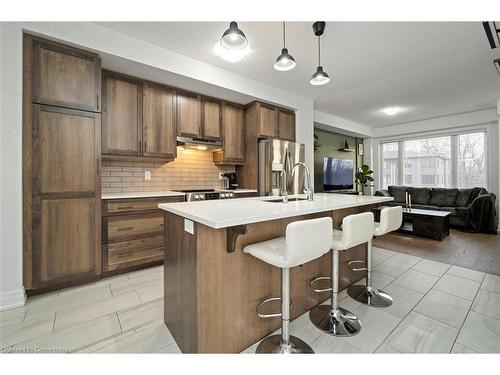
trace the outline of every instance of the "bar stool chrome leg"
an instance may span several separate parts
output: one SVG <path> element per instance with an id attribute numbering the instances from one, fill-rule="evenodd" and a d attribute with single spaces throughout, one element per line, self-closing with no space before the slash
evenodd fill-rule
<path id="1" fill-rule="evenodd" d="M 294 336 L 290 335 L 289 331 L 290 317 L 290 287 L 289 268 L 283 268 L 282 271 L 282 314 L 281 312 L 282 322 L 281 335 L 275 335 L 269 336 L 261 341 L 256 349 L 256 353 L 279 353 L 300 354 L 298 353 L 310 354 L 314 353 L 313 349 L 306 343 L 302 340 Z"/>
<path id="2" fill-rule="evenodd" d="M 393 301 L 392 297 L 383 291 L 373 287 L 372 284 L 372 241 L 370 240 L 367 247 L 367 270 L 366 285 L 351 285 L 347 290 L 348 295 L 359 302 L 370 306 L 377 307 L 388 307 L 392 305 Z"/>
<path id="3" fill-rule="evenodd" d="M 332 280 L 332 293 L 331 306 L 325 305 L 319 305 L 315 307 L 310 311 L 309 316 L 312 323 L 318 328 L 325 332 L 335 336 L 353 336 L 360 332 L 361 328 L 361 324 L 357 317 L 351 312 L 343 308 L 338 306 L 339 262 L 339 252 L 335 250 L 332 250 L 332 261 L 333 265 Z"/>

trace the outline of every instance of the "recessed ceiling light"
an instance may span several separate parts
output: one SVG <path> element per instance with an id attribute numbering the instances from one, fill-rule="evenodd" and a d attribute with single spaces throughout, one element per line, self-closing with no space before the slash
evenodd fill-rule
<path id="1" fill-rule="evenodd" d="M 400 107 L 388 107 L 381 110 L 381 111 L 390 116 L 396 115 L 398 113 L 403 109 Z"/>
<path id="2" fill-rule="evenodd" d="M 251 52 L 250 46 L 248 43 L 243 49 L 237 50 L 231 50 L 223 47 L 219 40 L 214 46 L 213 50 L 216 55 L 227 61 L 232 62 L 237 62 L 248 56 Z"/>

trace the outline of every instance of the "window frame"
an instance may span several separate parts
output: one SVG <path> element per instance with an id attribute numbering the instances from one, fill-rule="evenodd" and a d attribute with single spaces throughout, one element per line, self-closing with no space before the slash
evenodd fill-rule
<path id="1" fill-rule="evenodd" d="M 490 167 L 489 136 L 489 127 L 473 127 L 453 131 L 439 132 L 421 133 L 415 136 L 378 139 L 378 147 L 377 164 L 380 172 L 377 181 L 378 188 L 384 189 L 384 179 L 383 145 L 389 143 L 398 143 L 398 172 L 397 170 L 398 180 L 397 185 L 401 186 L 405 186 L 405 175 L 404 142 L 409 141 L 450 136 L 450 168 L 451 174 L 450 178 L 451 188 L 458 188 L 459 140 L 459 136 L 469 134 L 483 133 L 484 139 L 485 171 L 485 189 L 489 190 L 490 176 Z"/>

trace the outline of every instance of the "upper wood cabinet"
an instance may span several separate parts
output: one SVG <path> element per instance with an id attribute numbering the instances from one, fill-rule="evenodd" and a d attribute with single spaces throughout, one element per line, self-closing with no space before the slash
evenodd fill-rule
<path id="1" fill-rule="evenodd" d="M 95 54 L 44 40 L 34 39 L 32 52 L 32 101 L 36 103 L 45 104 L 97 112 L 101 110 L 100 98 L 101 88 L 101 66 L 99 57 Z"/>
<path id="2" fill-rule="evenodd" d="M 176 155 L 176 137 L 175 114 L 175 94 L 174 90 L 162 86 L 146 83 L 144 85 L 143 112 L 143 135 L 144 143 L 143 152 L 144 156 L 148 156 L 166 158 L 174 158 Z"/>
<path id="3" fill-rule="evenodd" d="M 142 156 L 142 112 L 143 108 L 142 103 L 143 98 L 142 87 L 142 81 L 129 77 L 111 72 L 103 71 L 103 105 L 102 128 L 102 153 L 109 154 L 131 156 Z"/>
<path id="4" fill-rule="evenodd" d="M 203 98 L 202 103 L 202 120 L 201 137 L 207 139 L 213 139 L 217 140 L 221 138 L 222 113 L 221 109 L 222 105 L 219 101 Z"/>
<path id="5" fill-rule="evenodd" d="M 200 137 L 201 121 L 201 100 L 200 96 L 193 94 L 182 92 L 177 93 L 177 133 L 179 136 L 196 137 Z"/>
<path id="6" fill-rule="evenodd" d="M 260 135 L 263 137 L 271 137 L 273 138 L 278 137 L 279 128 L 278 121 L 278 113 L 276 108 L 259 103 L 259 113 Z"/>
<path id="7" fill-rule="evenodd" d="M 223 145 L 224 143 L 223 151 L 213 152 L 213 159 L 215 164 L 231 164 L 236 165 L 244 163 L 245 152 L 244 131 L 244 112 L 243 108 L 226 103 L 223 104 L 222 119 L 222 123 Z"/>
<path id="8" fill-rule="evenodd" d="M 112 157 L 119 157 L 135 159 L 145 157 L 171 161 L 176 156 L 176 146 L 175 91 L 165 86 L 148 82 L 116 73 L 103 71 L 103 112 L 102 135 L 102 152 L 105 158 Z"/>
<path id="9" fill-rule="evenodd" d="M 278 134 L 279 138 L 290 141 L 295 142 L 295 113 L 290 111 L 279 109 L 278 112 L 278 130 L 279 130 Z"/>

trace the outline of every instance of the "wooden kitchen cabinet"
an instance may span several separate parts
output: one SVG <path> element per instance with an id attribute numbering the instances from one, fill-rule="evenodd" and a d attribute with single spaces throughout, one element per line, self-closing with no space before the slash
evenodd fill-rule
<path id="1" fill-rule="evenodd" d="M 130 156 L 142 156 L 142 119 L 143 104 L 142 81 L 123 75 L 107 71 L 103 71 L 103 82 L 102 87 L 103 95 L 102 130 L 102 153 L 106 154 Z"/>
<path id="2" fill-rule="evenodd" d="M 101 67 L 99 55 L 35 37 L 30 37 L 32 41 L 31 59 L 32 85 L 32 101 L 36 103 L 97 112 L 101 110 L 100 98 L 101 88 Z"/>
<path id="3" fill-rule="evenodd" d="M 32 194 L 32 254 L 31 265 L 32 271 L 31 288 L 36 290 L 67 285 L 94 279 L 100 274 L 100 252 L 95 250 L 100 248 L 100 222 L 101 218 L 100 203 L 100 114 L 57 107 L 32 104 L 32 137 L 33 151 L 31 163 L 33 177 Z"/>
<path id="4" fill-rule="evenodd" d="M 164 219 L 162 211 L 158 208 L 158 204 L 183 201 L 183 196 L 176 197 L 123 199 L 105 200 L 102 205 L 102 271 L 105 276 L 160 264 L 163 260 L 164 230 Z"/>
<path id="5" fill-rule="evenodd" d="M 178 136 L 195 137 L 195 138 L 200 137 L 201 121 L 201 99 L 199 95 L 183 92 L 179 92 L 177 95 L 177 132 Z"/>
<path id="6" fill-rule="evenodd" d="M 143 156 L 148 156 L 164 158 L 175 158 L 176 154 L 176 135 L 177 133 L 175 119 L 175 90 L 162 86 L 148 83 L 144 83 L 143 114 L 143 137 L 144 141 L 143 152 Z"/>
<path id="7" fill-rule="evenodd" d="M 274 138 L 278 137 L 279 132 L 278 117 L 278 113 L 275 107 L 264 105 L 266 104 L 258 103 L 259 120 L 259 124 L 260 136 L 265 137 L 269 137 Z"/>
<path id="8" fill-rule="evenodd" d="M 280 139 L 282 139 L 290 141 L 295 142 L 295 113 L 291 111 L 287 111 L 282 109 L 278 109 L 278 120 L 279 130 L 278 134 Z"/>
<path id="9" fill-rule="evenodd" d="M 214 163 L 218 165 L 228 164 L 229 165 L 236 165 L 243 164 L 245 160 L 244 127 L 244 109 L 238 106 L 225 103 L 223 105 L 222 121 L 223 123 L 222 129 L 223 135 L 223 150 L 214 152 L 213 157 Z"/>
<path id="10" fill-rule="evenodd" d="M 207 98 L 203 98 L 202 103 L 202 122 L 201 137 L 207 139 L 213 140 L 217 140 L 221 139 L 222 115 L 222 106 L 221 102 L 215 100 L 211 100 Z"/>

